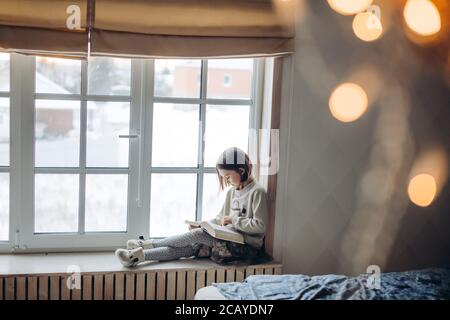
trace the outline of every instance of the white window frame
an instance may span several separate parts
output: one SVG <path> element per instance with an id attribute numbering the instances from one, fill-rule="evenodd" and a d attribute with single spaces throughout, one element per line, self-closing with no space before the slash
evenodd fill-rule
<path id="1" fill-rule="evenodd" d="M 215 168 L 204 167 L 203 163 L 206 105 L 251 105 L 249 129 L 260 129 L 264 67 L 267 58 L 255 58 L 254 63 L 251 99 L 207 99 L 207 84 L 208 60 L 201 60 L 201 98 L 188 98 L 154 97 L 154 59 L 133 59 L 131 65 L 131 97 L 87 95 L 87 63 L 83 60 L 81 73 L 82 81 L 81 93 L 72 95 L 44 94 L 34 94 L 35 57 L 15 54 L 11 54 L 10 64 L 11 68 L 10 95 L 10 227 L 9 242 L 0 242 L 0 252 L 47 252 L 62 251 L 66 252 L 110 250 L 125 245 L 127 239 L 134 238 L 140 235 L 148 235 L 150 228 L 150 190 L 152 173 L 197 173 L 197 205 L 196 218 L 200 219 L 202 215 L 203 175 L 207 173 L 215 173 Z M 130 135 L 137 135 L 139 139 L 130 139 L 129 152 L 129 167 L 124 169 L 92 168 L 83 169 L 84 162 L 80 162 L 80 168 L 34 168 L 34 114 L 35 100 L 47 98 L 81 101 L 81 133 L 80 140 L 81 150 L 80 159 L 85 159 L 86 141 L 86 119 L 87 101 L 130 101 Z M 80 211 L 84 211 L 84 203 L 79 203 L 79 223 L 80 231 L 76 233 L 34 234 L 34 174 L 49 172 L 72 173 L 79 174 L 81 170 L 84 173 L 111 173 L 121 171 L 129 173 L 127 232 L 83 232 L 84 220 Z M 153 103 L 172 103 L 195 104 L 200 105 L 199 166 L 190 168 L 164 167 L 153 167 L 151 162 Z M 85 191 L 84 179 L 80 178 L 79 193 Z M 249 136 L 249 151 L 254 142 Z"/>
<path id="2" fill-rule="evenodd" d="M 12 164 L 11 159 L 11 152 L 12 154 L 11 147 L 12 143 L 11 138 L 11 130 L 12 132 L 11 124 L 11 120 L 10 121 L 10 131 L 9 140 L 10 156 L 8 166 L 0 166 L 0 172 L 1 174 L 8 173 L 9 175 L 10 186 L 9 193 L 10 202 L 9 203 L 10 209 L 11 207 L 11 168 Z M 12 84 L 10 80 L 9 86 L 9 90 L 7 91 L 0 91 L 0 98 L 4 98 L 9 99 L 9 118 L 11 119 L 11 114 L 12 110 L 11 105 L 11 92 Z M 0 252 L 2 252 L 9 245 L 7 241 L 0 241 Z M 9 211 L 9 224 L 11 228 L 11 208 Z M 11 238 L 11 230 L 9 230 L 9 238 Z M 9 62 L 10 67 L 10 71 L 11 69 L 11 58 Z M 4 118 L 3 117 L 3 115 L 0 115 L 0 117 Z M 11 77 L 11 71 L 10 73 L 10 79 Z M 3 118 L 0 122 L 4 120 Z"/>

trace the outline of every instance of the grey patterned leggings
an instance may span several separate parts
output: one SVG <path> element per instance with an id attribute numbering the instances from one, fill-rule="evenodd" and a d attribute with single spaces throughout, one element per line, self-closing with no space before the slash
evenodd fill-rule
<path id="1" fill-rule="evenodd" d="M 183 234 L 172 236 L 159 240 L 153 242 L 154 248 L 150 249 L 144 250 L 145 260 L 158 260 L 162 261 L 173 260 L 183 257 L 190 257 L 194 255 L 194 251 L 193 245 L 198 244 L 203 244 L 212 247 L 214 238 L 200 228 L 197 228 Z"/>

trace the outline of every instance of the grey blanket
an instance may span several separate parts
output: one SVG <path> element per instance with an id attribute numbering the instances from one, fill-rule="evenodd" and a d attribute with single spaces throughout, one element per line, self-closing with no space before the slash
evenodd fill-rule
<path id="1" fill-rule="evenodd" d="M 378 277 L 367 274 L 363 274 L 357 277 L 351 277 L 339 275 L 308 276 L 302 275 L 255 275 L 247 277 L 243 282 L 217 283 L 212 284 L 228 299 L 237 300 L 309 300 L 314 299 L 337 300 L 407 300 L 440 299 L 450 299 L 450 269 L 434 269 L 414 271 L 383 273 Z"/>

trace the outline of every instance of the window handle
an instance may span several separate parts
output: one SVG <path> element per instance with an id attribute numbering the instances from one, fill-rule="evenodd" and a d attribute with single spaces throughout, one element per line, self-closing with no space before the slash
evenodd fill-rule
<path id="1" fill-rule="evenodd" d="M 139 135 L 137 134 L 134 134 L 130 135 L 118 135 L 119 138 L 123 138 L 132 139 L 139 138 Z"/>

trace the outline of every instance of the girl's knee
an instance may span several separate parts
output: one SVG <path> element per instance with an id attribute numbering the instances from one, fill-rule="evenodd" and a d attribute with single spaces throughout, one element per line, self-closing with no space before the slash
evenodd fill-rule
<path id="1" fill-rule="evenodd" d="M 188 231 L 194 234 L 202 234 L 204 232 L 203 229 L 199 228 L 194 228 L 196 229 L 190 229 L 192 230 Z"/>

